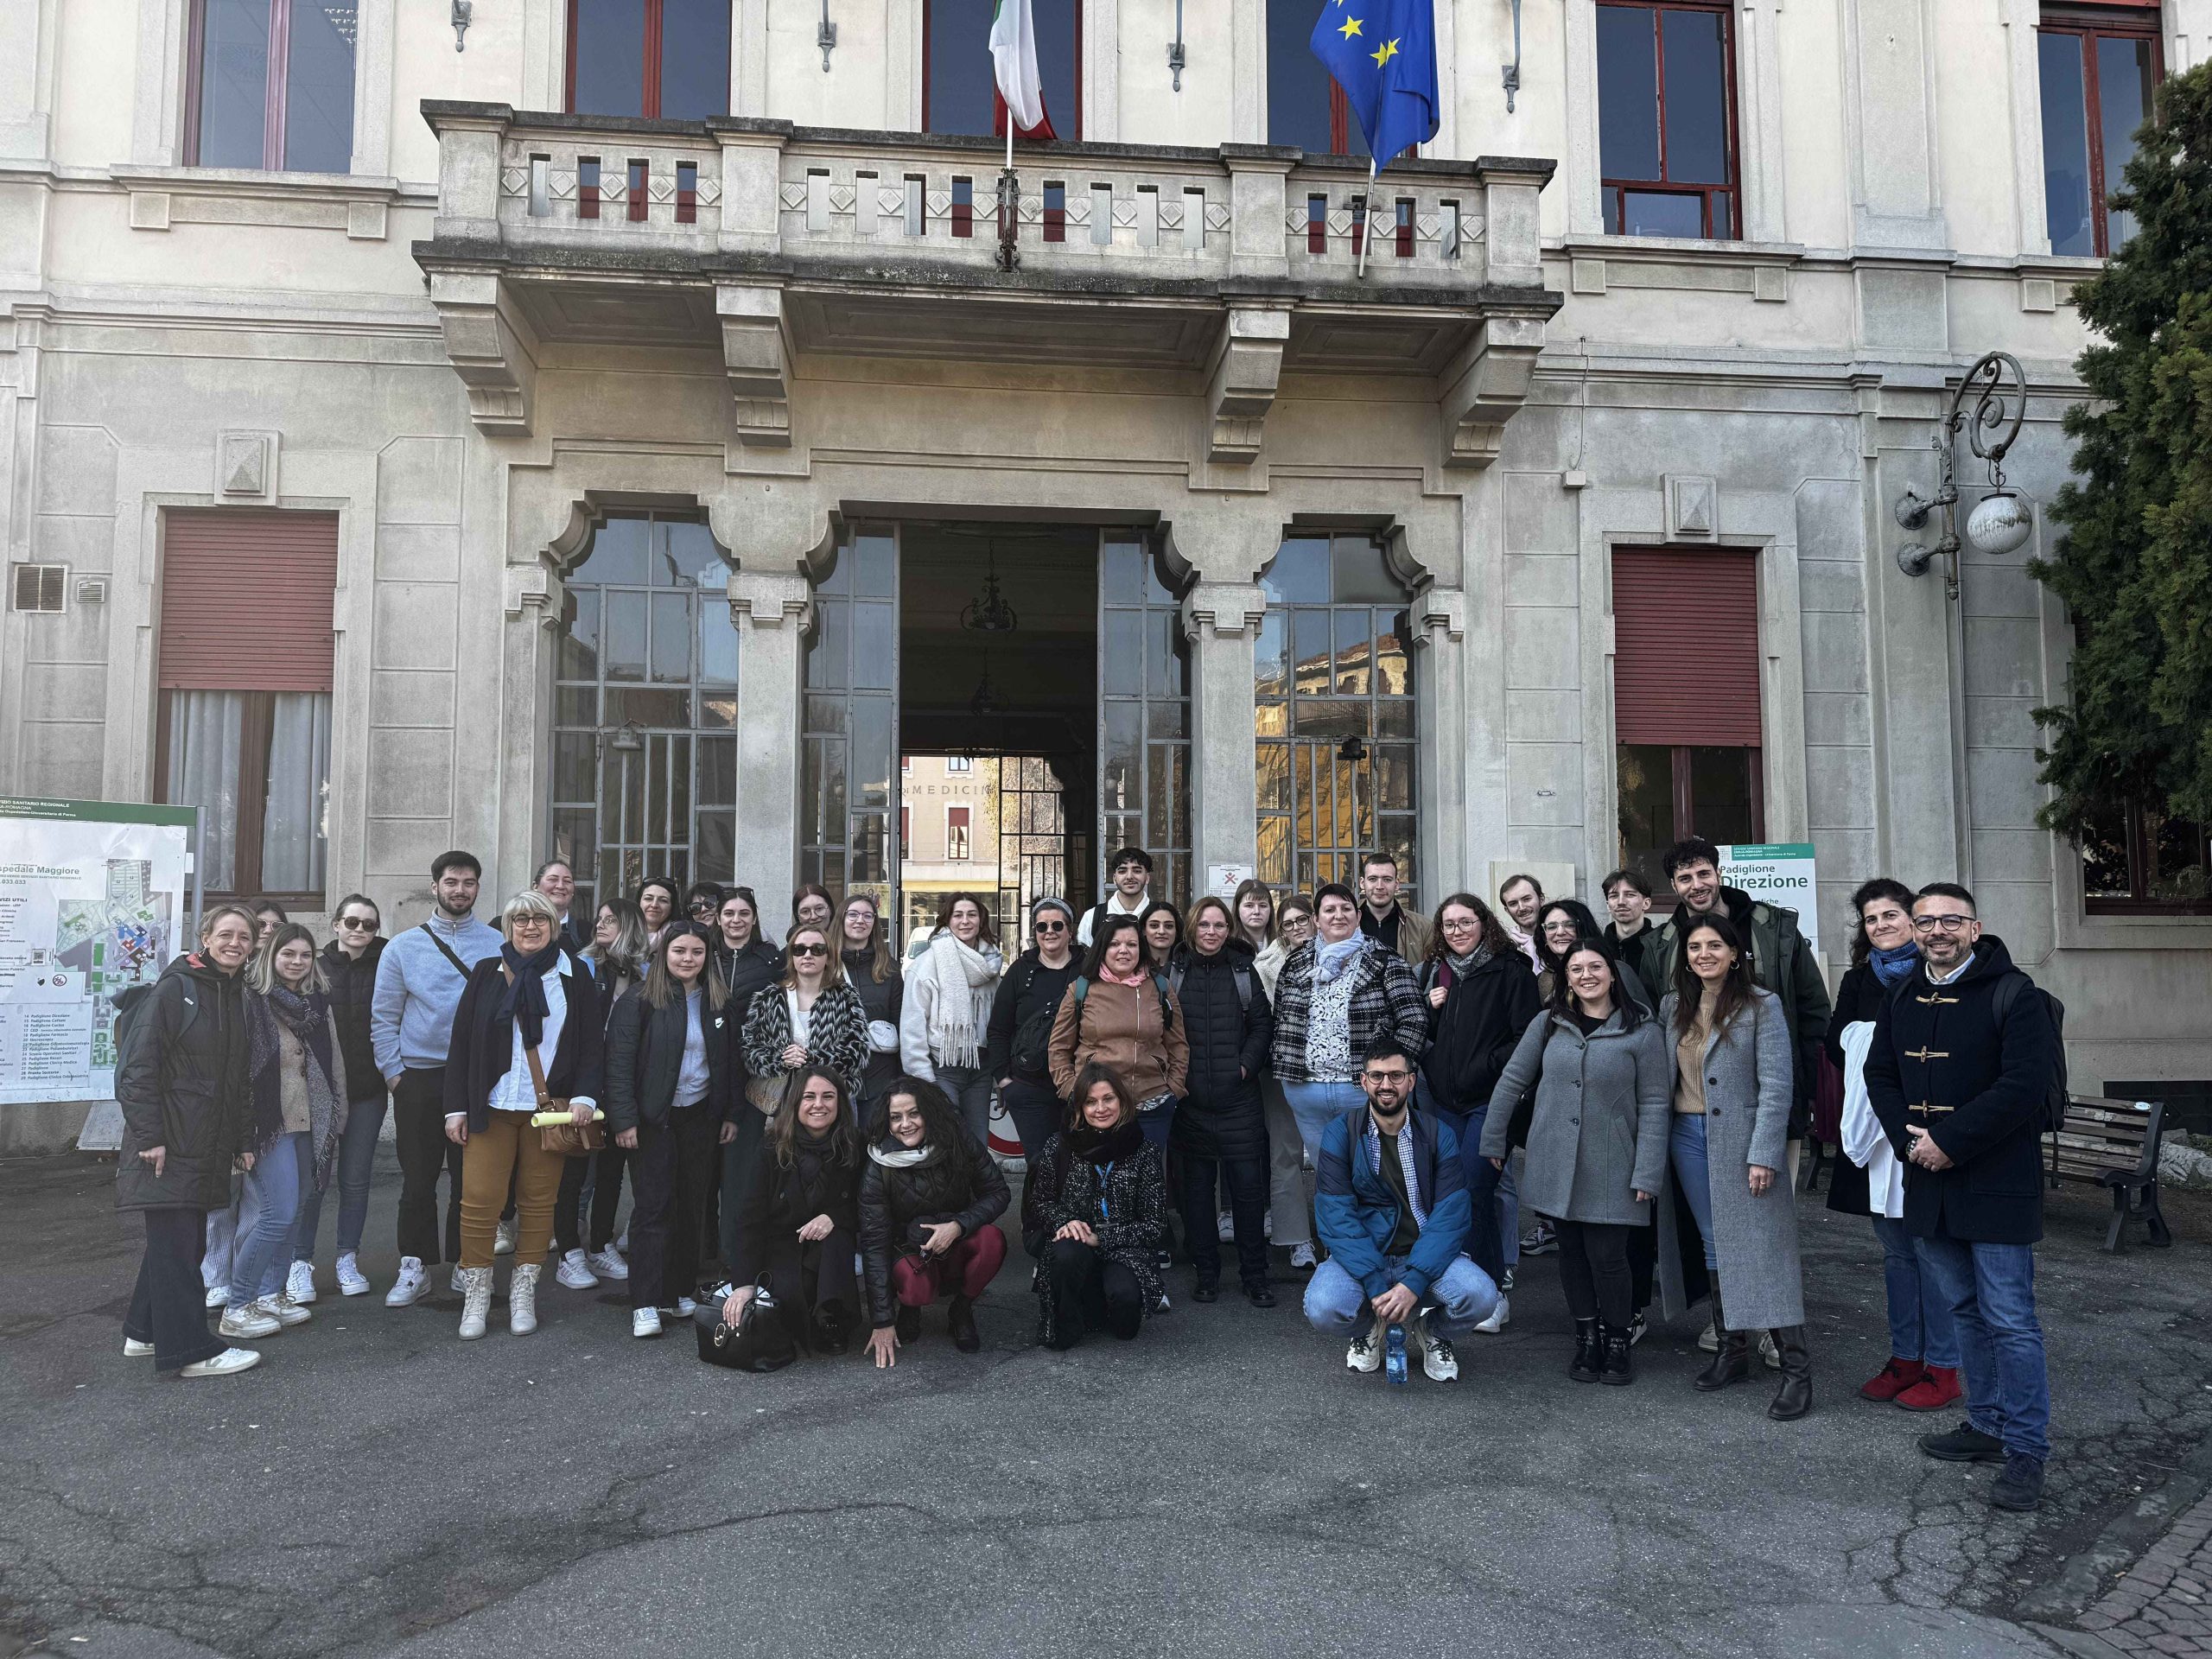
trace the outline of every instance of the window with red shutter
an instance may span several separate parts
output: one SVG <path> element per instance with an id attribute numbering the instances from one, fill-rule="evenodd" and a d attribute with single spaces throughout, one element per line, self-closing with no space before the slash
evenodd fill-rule
<path id="1" fill-rule="evenodd" d="M 201 807 L 201 879 L 208 896 L 270 894 L 299 904 L 323 902 L 338 522 L 335 514 L 256 510 L 174 510 L 163 516 L 158 633 L 156 785 L 161 800 Z"/>
<path id="2" fill-rule="evenodd" d="M 1757 555 L 1735 550 L 1624 549 L 1613 550 L 1614 696 L 1621 862 L 1659 880 L 1659 855 L 1675 841 L 1693 834 L 1722 844 L 1764 839 Z"/>

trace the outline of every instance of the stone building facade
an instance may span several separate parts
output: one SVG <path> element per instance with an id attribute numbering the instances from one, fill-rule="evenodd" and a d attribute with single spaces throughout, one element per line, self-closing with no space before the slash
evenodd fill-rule
<path id="1" fill-rule="evenodd" d="M 1376 840 L 1403 849 L 1424 899 L 1526 868 L 1586 897 L 1639 825 L 1816 846 L 1823 954 L 1840 963 L 1846 893 L 1868 874 L 1970 881 L 1994 931 L 2066 1001 L 2076 1084 L 2212 1077 L 2212 917 L 2202 906 L 2202 830 L 2123 833 L 2092 862 L 2038 830 L 2033 709 L 2064 696 L 2068 622 L 2024 570 L 2067 464 L 2060 423 L 2084 336 L 2067 295 L 2124 230 L 2096 191 L 2125 153 L 2132 84 L 2201 59 L 2212 0 L 2038 8 L 2035 0 L 1435 2 L 1444 97 L 1436 140 L 1370 181 L 1303 47 L 1315 0 L 1036 0 L 1058 141 L 1017 143 L 1016 264 L 1001 268 L 980 6 L 969 0 L 25 0 L 0 10 L 0 523 L 12 598 L 0 621 L 0 794 L 160 800 L 214 789 L 238 887 L 284 868 L 310 913 L 358 887 L 413 920 L 437 850 L 472 847 L 502 893 L 557 845 L 611 887 L 655 865 L 778 890 L 893 883 L 899 750 L 1055 757 L 1077 890 L 1123 839 L 1160 849 L 1178 897 L 1224 868 L 1304 884 Z M 1994 349 L 2024 365 L 2027 419 L 2004 468 L 2037 513 L 2024 550 L 1908 575 L 1894 504 L 1936 483 L 1933 436 L 1967 365 Z M 245 668 L 265 651 L 254 598 L 327 582 L 333 645 L 273 677 Z M 1623 655 L 1658 617 L 1681 696 L 1619 707 Z M 987 562 L 1028 618 L 998 641 L 960 620 Z M 192 537 L 238 554 L 189 595 L 168 577 Z M 277 804 L 305 765 L 320 816 Z M 1732 735 L 1700 744 L 1704 699 Z M 1991 486 L 1968 456 L 1962 511 Z"/>

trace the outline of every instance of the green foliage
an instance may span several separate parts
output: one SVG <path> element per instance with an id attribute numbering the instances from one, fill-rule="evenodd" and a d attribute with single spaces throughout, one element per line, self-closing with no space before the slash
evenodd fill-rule
<path id="1" fill-rule="evenodd" d="M 2165 799 L 2175 816 L 2212 819 L 2212 65 L 2202 65 L 2160 87 L 2157 119 L 2143 127 L 2115 205 L 2134 214 L 2139 230 L 2106 270 L 2073 290 L 2082 319 L 2102 338 L 2076 364 L 2094 401 L 2069 410 L 2065 429 L 2075 442 L 2075 473 L 2050 511 L 2065 541 L 2031 570 L 2064 601 L 2077 626 L 2069 706 L 2035 711 L 2048 736 L 2042 779 L 2057 791 L 2042 821 L 2079 842 L 2124 798 Z"/>

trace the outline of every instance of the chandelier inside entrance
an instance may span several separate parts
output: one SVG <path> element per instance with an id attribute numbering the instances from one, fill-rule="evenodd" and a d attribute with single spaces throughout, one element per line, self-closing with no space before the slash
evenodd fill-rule
<path id="1" fill-rule="evenodd" d="M 1002 594 L 996 573 L 995 544 L 987 548 L 988 567 L 982 588 L 977 597 L 969 601 L 963 608 L 960 616 L 961 626 L 965 630 L 988 633 L 1010 633 L 1019 629 L 1019 613 Z"/>

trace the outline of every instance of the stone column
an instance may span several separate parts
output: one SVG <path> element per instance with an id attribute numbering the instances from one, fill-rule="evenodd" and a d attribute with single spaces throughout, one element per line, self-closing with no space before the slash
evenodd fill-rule
<path id="1" fill-rule="evenodd" d="M 770 904 L 793 890 L 797 883 L 798 807 L 801 779 L 800 705 L 804 637 L 811 620 L 811 584 L 803 570 L 739 570 L 731 573 L 727 584 L 733 621 L 740 637 L 736 838 L 738 865 Z"/>
<path id="2" fill-rule="evenodd" d="M 1265 595 L 1256 583 L 1200 581 L 1182 601 L 1182 622 L 1192 647 L 1193 685 L 1193 883 L 1195 891 L 1205 891 L 1211 864 L 1256 867 L 1256 780 L 1254 758 L 1255 703 L 1255 638 L 1267 608 Z"/>
<path id="3" fill-rule="evenodd" d="M 1415 597 L 1408 609 L 1419 721 L 1418 839 L 1419 865 L 1414 877 L 1424 909 L 1433 909 L 1442 897 L 1469 879 L 1470 772 L 1485 746 L 1484 734 L 1473 731 L 1465 678 L 1467 596 L 1462 589 L 1430 587 Z"/>
<path id="4" fill-rule="evenodd" d="M 496 761 L 497 847 L 486 861 L 489 883 L 479 914 L 490 914 L 529 881 L 537 862 L 550 854 L 551 776 L 554 753 L 552 693 L 553 664 L 566 592 L 561 576 L 550 560 L 537 555 L 525 563 L 509 563 L 503 567 L 501 697 L 509 737 Z M 465 799 L 454 800 L 455 830 L 466 825 L 470 808 Z M 463 753 L 458 776 L 466 779 L 471 766 Z M 471 845 L 465 836 L 454 844 Z"/>

